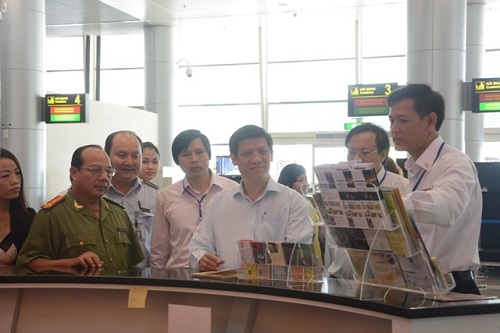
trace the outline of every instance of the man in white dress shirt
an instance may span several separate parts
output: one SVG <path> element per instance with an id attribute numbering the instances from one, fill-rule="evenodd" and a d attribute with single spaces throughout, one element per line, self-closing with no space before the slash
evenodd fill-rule
<path id="1" fill-rule="evenodd" d="M 390 146 L 389 138 L 386 130 L 379 126 L 372 123 L 364 123 L 353 128 L 347 135 L 345 139 L 345 145 L 347 149 L 347 157 L 348 161 L 359 160 L 364 163 L 373 163 L 375 168 L 380 186 L 398 188 L 403 196 L 409 193 L 409 189 L 408 180 L 402 176 L 385 169 L 384 165 L 388 157 Z M 351 279 L 353 276 L 354 272 L 345 249 L 337 247 L 334 243 L 329 246 L 333 252 L 328 257 L 334 259 L 328 267 L 328 271 L 331 275 Z"/>
<path id="2" fill-rule="evenodd" d="M 388 156 L 390 147 L 389 138 L 386 131 L 381 127 L 372 123 L 364 123 L 353 128 L 347 135 L 345 141 L 345 145 L 347 149 L 347 158 L 349 161 L 354 160 L 360 160 L 364 163 L 372 163 L 374 164 L 380 186 L 385 187 L 397 187 L 401 192 L 402 197 L 409 193 L 408 180 L 400 175 L 387 171 L 384 165 Z"/>
<path id="3" fill-rule="evenodd" d="M 482 204 L 482 195 L 476 169 L 472 161 L 462 152 L 445 143 L 438 133 L 445 117 L 445 105 L 443 96 L 425 84 L 409 84 L 392 92 L 388 97 L 392 137 L 396 149 L 407 151 L 410 156 L 405 165 L 408 175 L 411 193 L 404 197 L 404 203 L 408 212 L 416 222 L 430 255 L 438 259 L 444 272 L 453 274 L 456 283 L 455 292 L 480 294 L 472 274 L 479 266 L 478 244 L 481 224 Z"/>
<path id="4" fill-rule="evenodd" d="M 240 268 L 239 257 L 237 242 L 243 239 L 261 242 L 273 241 L 280 242 L 312 243 L 313 229 L 309 217 L 308 208 L 303 196 L 296 191 L 273 180 L 269 174 L 270 165 L 273 155 L 273 143 L 271 135 L 262 128 L 254 125 L 246 125 L 237 130 L 231 137 L 229 142 L 231 161 L 238 167 L 242 177 L 241 185 L 220 193 L 211 200 L 202 221 L 196 230 L 190 242 L 189 249 L 191 254 L 190 265 L 202 271 L 213 271 L 226 268 Z"/>

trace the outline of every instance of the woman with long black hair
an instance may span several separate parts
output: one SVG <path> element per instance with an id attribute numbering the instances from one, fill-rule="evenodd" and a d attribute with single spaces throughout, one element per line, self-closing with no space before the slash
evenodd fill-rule
<path id="1" fill-rule="evenodd" d="M 34 209 L 28 207 L 24 193 L 24 183 L 21 168 L 18 159 L 9 151 L 5 149 L 0 149 L 0 267 L 10 266 L 15 264 L 18 252 L 21 248 L 28 234 L 33 218 L 36 213 Z"/>

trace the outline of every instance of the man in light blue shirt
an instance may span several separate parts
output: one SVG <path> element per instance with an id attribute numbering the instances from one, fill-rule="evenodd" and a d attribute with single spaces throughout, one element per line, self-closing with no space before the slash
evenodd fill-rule
<path id="1" fill-rule="evenodd" d="M 109 189 L 105 197 L 123 206 L 129 217 L 146 259 L 137 266 L 139 267 L 149 267 L 150 245 L 156 197 L 158 193 L 158 187 L 149 181 L 143 180 L 138 177 L 142 166 L 142 141 L 133 131 L 119 131 L 110 134 L 107 138 L 105 144 L 105 151 L 109 156 L 112 164 L 116 172 L 111 181 Z"/>
<path id="2" fill-rule="evenodd" d="M 270 165 L 273 155 L 273 144 L 271 135 L 259 126 L 247 125 L 237 130 L 231 137 L 229 143 L 231 161 L 238 167 L 242 177 L 241 185 L 222 192 L 215 196 L 209 204 L 207 211 L 191 240 L 189 248 L 191 254 L 190 265 L 202 271 L 211 271 L 227 268 L 236 268 L 240 267 L 237 241 L 244 239 L 262 242 L 264 241 L 312 243 L 313 229 L 309 217 L 306 201 L 299 193 L 274 181 L 269 174 Z"/>

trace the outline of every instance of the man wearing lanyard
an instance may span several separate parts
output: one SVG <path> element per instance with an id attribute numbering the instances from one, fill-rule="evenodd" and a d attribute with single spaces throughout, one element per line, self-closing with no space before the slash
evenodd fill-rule
<path id="1" fill-rule="evenodd" d="M 408 180 L 401 176 L 386 170 L 384 166 L 387 159 L 390 147 L 389 138 L 386 131 L 382 128 L 372 123 L 364 123 L 353 128 L 347 135 L 345 141 L 345 145 L 347 149 L 347 158 L 349 161 L 354 160 L 360 160 L 364 163 L 373 163 L 375 168 L 380 186 L 385 187 L 399 188 L 403 197 L 410 192 L 408 186 Z"/>
<path id="2" fill-rule="evenodd" d="M 209 169 L 209 162 L 211 158 L 211 146 L 208 138 L 197 129 L 188 129 L 178 134 L 172 143 L 172 155 L 175 163 L 180 166 L 185 175 L 183 179 L 161 190 L 157 198 L 151 245 L 151 268 L 188 268 L 190 256 L 188 246 L 194 231 L 202 219 L 207 206 L 212 197 L 223 190 L 238 186 L 236 182 L 224 177 L 216 175 Z"/>
<path id="3" fill-rule="evenodd" d="M 476 169 L 472 161 L 462 152 L 446 144 L 438 133 L 444 119 L 445 105 L 442 95 L 423 84 L 409 84 L 391 93 L 387 98 L 390 112 L 391 131 L 395 148 L 409 152 L 409 157 L 405 165 L 408 175 L 411 193 L 404 197 L 404 204 L 409 214 L 416 222 L 430 255 L 438 259 L 444 272 L 452 272 L 456 283 L 453 292 L 480 294 L 474 280 L 474 272 L 479 266 L 478 246 L 482 209 L 482 196 Z"/>
<path id="4" fill-rule="evenodd" d="M 364 163 L 373 163 L 378 177 L 379 184 L 383 187 L 399 188 L 402 196 L 407 195 L 410 191 L 407 179 L 397 174 L 387 171 L 384 166 L 387 160 L 390 147 L 389 138 L 385 129 L 372 123 L 364 123 L 353 128 L 347 135 L 345 139 L 345 145 L 347 149 L 347 157 L 348 161 L 359 160 Z M 325 257 L 329 257 L 334 258 L 328 268 L 329 274 L 337 277 L 352 278 L 354 272 L 346 251 L 344 248 L 337 247 L 336 244 L 331 244 L 331 253 Z"/>

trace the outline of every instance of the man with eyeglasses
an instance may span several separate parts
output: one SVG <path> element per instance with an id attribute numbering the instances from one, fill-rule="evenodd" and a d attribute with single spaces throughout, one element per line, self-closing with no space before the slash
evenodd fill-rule
<path id="1" fill-rule="evenodd" d="M 354 160 L 360 160 L 364 163 L 373 163 L 375 168 L 380 185 L 384 187 L 398 187 L 402 196 L 409 194 L 408 180 L 402 176 L 386 170 L 384 166 L 387 159 L 390 147 L 389 138 L 386 131 L 381 127 L 372 123 L 364 123 L 353 128 L 347 135 L 345 139 L 345 145 L 347 149 L 347 158 L 349 161 Z"/>
<path id="2" fill-rule="evenodd" d="M 410 192 L 407 179 L 395 173 L 388 171 L 384 166 L 387 160 L 390 147 L 389 138 L 386 131 L 381 127 L 372 123 L 364 123 L 353 128 L 347 135 L 345 139 L 345 145 L 347 149 L 347 157 L 348 161 L 359 160 L 364 163 L 373 163 L 376 171 L 379 184 L 384 187 L 399 188 L 402 197 Z M 333 261 L 328 268 L 330 275 L 347 278 L 352 278 L 354 272 L 351 264 L 345 249 L 337 247 L 334 243 L 331 246 Z"/>
<path id="3" fill-rule="evenodd" d="M 144 257 L 139 243 L 129 219 L 123 208 L 111 201 L 103 198 L 110 184 L 111 178 L 115 172 L 111 165 L 109 157 L 99 145 L 86 145 L 75 150 L 72 157 L 70 171 L 71 188 L 64 194 L 56 197 L 43 205 L 35 217 L 27 239 L 20 251 L 17 261 L 18 266 L 24 265 L 28 268 L 35 271 L 56 269 L 64 267 L 98 270 L 106 268 L 121 270 L 131 268 L 142 261 Z"/>
<path id="4" fill-rule="evenodd" d="M 132 131 L 122 130 L 110 134 L 106 139 L 104 149 L 109 156 L 113 167 L 117 170 L 111 180 L 111 184 L 105 197 L 114 201 L 124 207 L 133 225 L 146 259 L 138 267 L 149 267 L 150 249 L 150 245 L 155 207 L 155 203 L 158 192 L 158 187 L 151 182 L 140 179 L 139 176 L 142 166 L 142 141 L 138 135 Z"/>

